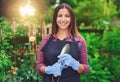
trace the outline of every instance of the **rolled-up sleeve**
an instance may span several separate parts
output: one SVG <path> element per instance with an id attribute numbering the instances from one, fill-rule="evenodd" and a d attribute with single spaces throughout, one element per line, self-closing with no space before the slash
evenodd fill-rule
<path id="1" fill-rule="evenodd" d="M 80 51 L 80 60 L 79 60 L 82 65 L 83 63 L 84 69 L 85 70 L 81 73 L 87 73 L 89 71 L 88 64 L 87 50 L 85 39 L 81 36 L 80 35 L 78 43 Z"/>
<path id="2" fill-rule="evenodd" d="M 45 65 L 44 60 L 44 52 L 42 50 L 43 46 L 44 47 L 48 40 L 50 36 L 51 35 L 46 35 L 48 36 L 44 36 L 40 44 L 40 47 L 38 57 L 36 63 L 36 68 L 39 72 L 41 67 L 41 66 Z"/>

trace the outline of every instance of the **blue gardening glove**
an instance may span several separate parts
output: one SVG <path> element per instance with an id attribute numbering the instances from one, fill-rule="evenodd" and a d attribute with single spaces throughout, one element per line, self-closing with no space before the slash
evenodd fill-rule
<path id="1" fill-rule="evenodd" d="M 57 62 L 51 66 L 47 66 L 45 69 L 45 72 L 48 74 L 52 74 L 56 76 L 61 76 L 62 72 L 62 70 L 66 67 L 62 65 L 58 62 Z"/>
<path id="2" fill-rule="evenodd" d="M 80 64 L 77 60 L 74 59 L 71 55 L 67 54 L 63 54 L 58 56 L 59 60 L 58 61 L 62 63 L 62 64 L 66 66 L 67 64 L 67 66 L 71 66 L 74 70 L 77 70 L 79 68 Z"/>

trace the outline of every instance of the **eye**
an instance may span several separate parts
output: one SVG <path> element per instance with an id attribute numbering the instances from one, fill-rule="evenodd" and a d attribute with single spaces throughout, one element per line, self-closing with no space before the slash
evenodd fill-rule
<path id="1" fill-rule="evenodd" d="M 62 14 L 58 14 L 57 17 L 62 17 Z"/>
<path id="2" fill-rule="evenodd" d="M 66 16 L 65 14 L 65 17 L 69 17 L 71 16 L 67 14 Z"/>

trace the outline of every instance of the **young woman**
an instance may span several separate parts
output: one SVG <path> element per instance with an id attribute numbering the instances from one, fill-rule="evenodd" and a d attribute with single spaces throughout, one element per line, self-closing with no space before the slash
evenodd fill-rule
<path id="1" fill-rule="evenodd" d="M 63 4 L 58 5 L 55 10 L 53 18 L 52 27 L 52 34 L 47 35 L 43 37 L 40 48 L 40 52 L 38 56 L 37 65 L 36 63 L 37 69 L 40 73 L 43 73 L 43 82 L 80 82 L 80 75 L 88 72 L 88 63 L 87 54 L 86 43 L 84 39 L 78 32 L 76 25 L 75 17 L 71 7 L 67 4 L 65 3 L 61 3 Z M 70 51 L 68 54 L 64 54 L 60 55 L 61 50 L 66 43 L 70 44 Z M 59 64 L 60 61 L 63 64 Z"/>

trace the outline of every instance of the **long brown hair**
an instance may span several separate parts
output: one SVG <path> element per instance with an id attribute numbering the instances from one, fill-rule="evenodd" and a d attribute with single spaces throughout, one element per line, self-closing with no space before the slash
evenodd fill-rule
<path id="1" fill-rule="evenodd" d="M 75 17 L 72 9 L 71 6 L 65 3 L 61 3 L 63 4 L 58 5 L 55 10 L 54 13 L 52 25 L 52 34 L 56 34 L 58 32 L 58 28 L 56 20 L 57 18 L 58 11 L 63 8 L 65 8 L 69 11 L 71 19 L 70 25 L 69 26 L 69 30 L 70 34 L 74 35 L 77 34 L 78 30 L 77 30 Z"/>

